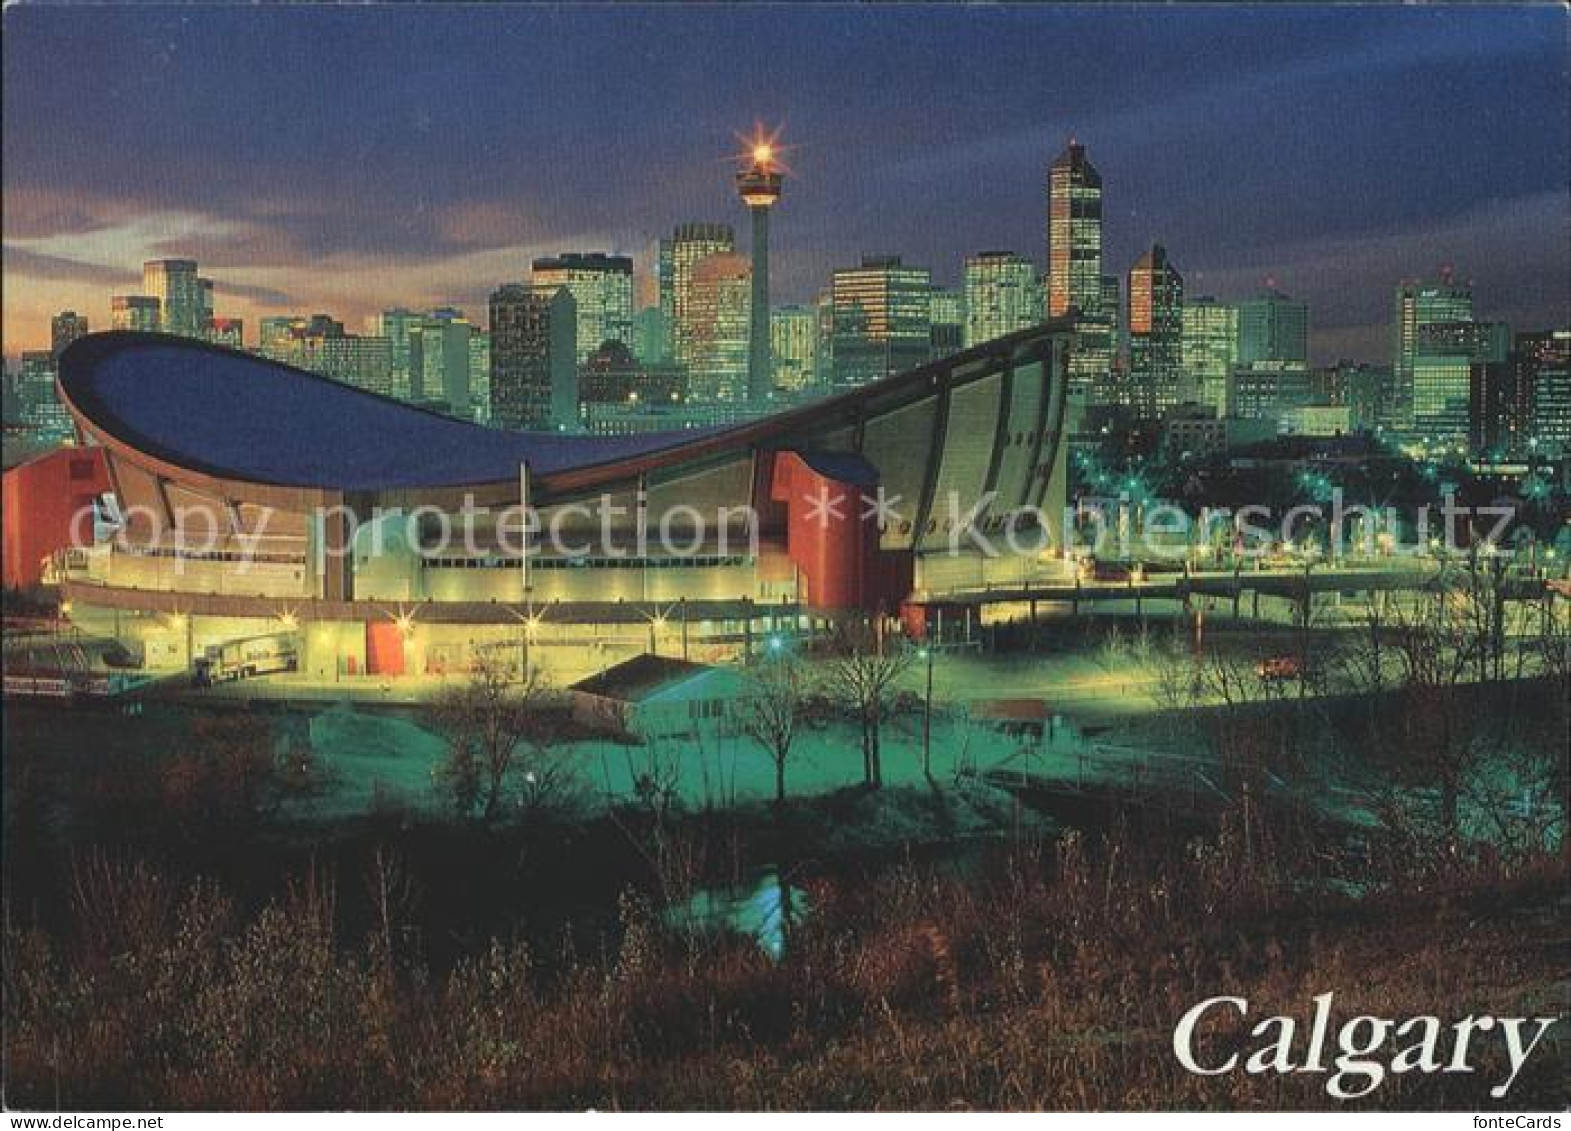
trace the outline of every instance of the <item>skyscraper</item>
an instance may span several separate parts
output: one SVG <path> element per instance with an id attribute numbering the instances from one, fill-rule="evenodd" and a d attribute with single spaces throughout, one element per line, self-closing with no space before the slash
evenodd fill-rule
<path id="1" fill-rule="evenodd" d="M 214 296 L 214 283 L 210 278 L 199 277 L 197 281 L 198 306 L 197 321 L 200 336 L 205 337 L 209 334 L 215 311 Z"/>
<path id="2" fill-rule="evenodd" d="M 799 391 L 815 384 L 817 376 L 817 312 L 810 306 L 792 305 L 778 308 L 771 315 L 771 350 L 775 387 L 791 391 Z"/>
<path id="3" fill-rule="evenodd" d="M 469 380 L 471 415 L 476 423 L 487 424 L 490 419 L 490 334 L 476 329 L 471 334 L 469 342 Z"/>
<path id="4" fill-rule="evenodd" d="M 965 259 L 963 278 L 965 328 L 964 345 L 969 347 L 1039 323 L 1043 320 L 1043 302 L 1035 267 L 1030 260 L 1011 251 L 985 251 Z"/>
<path id="5" fill-rule="evenodd" d="M 504 285 L 490 295 L 490 420 L 494 427 L 534 429 L 569 430 L 577 428 L 578 408 L 576 331 L 577 317 L 574 299 L 565 286 L 548 290 L 520 284 Z"/>
<path id="6" fill-rule="evenodd" d="M 389 396 L 392 387 L 390 349 L 387 339 L 376 335 L 365 336 L 346 334 L 342 322 L 325 314 L 317 314 L 308 319 L 295 316 L 273 316 L 262 319 L 259 328 L 259 352 L 270 358 L 370 392 Z M 236 335 L 240 332 L 239 320 L 215 319 L 215 329 L 233 321 Z"/>
<path id="7" fill-rule="evenodd" d="M 1310 371 L 1311 392 L 1314 404 L 1341 407 L 1348 409 L 1348 425 L 1354 431 L 1367 431 L 1390 422 L 1392 373 L 1391 367 L 1341 360 L 1335 364 Z"/>
<path id="8" fill-rule="evenodd" d="M 1269 420 L 1280 423 L 1284 417 L 1311 404 L 1313 400 L 1314 388 L 1308 367 L 1302 361 L 1264 360 L 1234 366 L 1229 379 L 1227 397 L 1229 415 L 1245 419 Z"/>
<path id="9" fill-rule="evenodd" d="M 395 308 L 382 311 L 378 316 L 376 333 L 389 341 L 392 384 L 395 396 L 406 399 L 410 398 L 410 354 L 409 329 L 422 317 L 418 313 L 404 308 Z"/>
<path id="10" fill-rule="evenodd" d="M 633 263 L 630 257 L 594 253 L 564 253 L 555 257 L 535 259 L 532 266 L 532 284 L 542 287 L 566 287 L 575 300 L 577 323 L 575 338 L 579 364 L 604 342 L 612 340 L 631 346 L 633 342 Z"/>
<path id="11" fill-rule="evenodd" d="M 833 329 L 832 348 L 835 384 L 840 387 L 856 387 L 925 363 L 931 352 L 932 282 L 928 269 L 905 266 L 899 256 L 864 256 L 859 267 L 836 270 L 832 276 Z"/>
<path id="12" fill-rule="evenodd" d="M 1395 415 L 1399 431 L 1412 431 L 1415 427 L 1415 369 L 1420 350 L 1420 336 L 1427 336 L 1432 345 L 1436 337 L 1423 329 L 1433 325 L 1470 323 L 1473 319 L 1473 300 L 1470 286 L 1455 284 L 1448 269 L 1440 282 L 1405 281 L 1396 289 L 1393 328 L 1393 362 L 1396 400 Z M 1450 368 L 1453 379 L 1456 375 L 1454 364 Z"/>
<path id="13" fill-rule="evenodd" d="M 688 351 L 689 386 L 692 399 L 698 402 L 740 403 L 748 400 L 752 286 L 749 259 L 734 253 L 717 253 L 697 262 L 692 266 L 686 314 L 690 324 Z"/>
<path id="14" fill-rule="evenodd" d="M 204 291 L 210 292 L 198 275 L 197 261 L 186 259 L 147 260 L 143 266 L 143 292 L 158 299 L 160 306 L 160 328 L 163 332 L 199 339 L 205 335 L 207 315 L 210 309 Z"/>
<path id="15" fill-rule="evenodd" d="M 1099 173 L 1086 157 L 1085 147 L 1073 139 L 1049 168 L 1047 185 L 1048 197 L 1047 249 L 1048 261 L 1048 316 L 1063 317 L 1075 310 L 1084 315 L 1099 314 L 1101 303 L 1102 221 L 1102 181 Z"/>
<path id="16" fill-rule="evenodd" d="M 1136 263 L 1129 273 L 1128 308 L 1130 406 L 1143 418 L 1155 419 L 1179 402 L 1183 373 L 1182 334 L 1183 280 L 1161 245 L 1154 244 Z"/>
<path id="17" fill-rule="evenodd" d="M 335 334 L 307 334 L 301 339 L 302 354 L 301 367 L 346 384 L 386 396 L 391 393 L 391 367 L 389 342 L 380 336 L 353 335 L 340 332 Z"/>
<path id="18" fill-rule="evenodd" d="M 1411 424 L 1407 431 L 1411 437 L 1439 445 L 1464 445 L 1474 430 L 1470 421 L 1474 401 L 1473 370 L 1477 364 L 1505 364 L 1510 350 L 1510 330 L 1502 323 L 1467 321 L 1422 323 L 1418 324 L 1411 367 Z"/>
<path id="19" fill-rule="evenodd" d="M 751 283 L 746 398 L 751 405 L 760 406 L 767 402 L 773 382 L 769 297 L 769 212 L 780 199 L 783 179 L 773 142 L 760 136 L 752 146 L 736 179 L 737 190 L 751 216 Z"/>
<path id="20" fill-rule="evenodd" d="M 1047 239 L 1046 314 L 1050 317 L 1072 317 L 1077 337 L 1069 362 L 1070 388 L 1103 404 L 1117 399 L 1111 389 L 1117 304 L 1108 304 L 1102 269 L 1103 237 L 1103 189 L 1101 176 L 1088 159 L 1084 146 L 1073 139 L 1049 168 L 1047 178 Z"/>
<path id="21" fill-rule="evenodd" d="M 676 227 L 672 239 L 661 241 L 659 263 L 660 304 L 670 335 L 671 358 L 689 364 L 695 328 L 690 309 L 693 269 L 698 262 L 713 254 L 735 251 L 734 232 L 728 224 L 687 223 Z"/>
<path id="22" fill-rule="evenodd" d="M 160 302 L 156 297 L 148 295 L 117 295 L 111 297 L 111 329 L 151 332 L 158 331 L 161 323 Z"/>
<path id="23" fill-rule="evenodd" d="M 1550 332 L 1519 336 L 1516 352 L 1531 370 L 1532 424 L 1527 446 L 1529 450 L 1544 455 L 1571 456 L 1571 330 L 1563 329 Z"/>
<path id="24" fill-rule="evenodd" d="M 73 311 L 62 311 L 54 316 L 51 321 L 51 354 L 57 360 L 66 347 L 89 332 L 88 318 Z"/>
<path id="25" fill-rule="evenodd" d="M 409 343 L 410 400 L 418 403 L 439 404 L 449 413 L 466 418 L 470 416 L 469 343 L 473 327 L 458 311 L 444 309 L 435 311 L 410 323 L 407 330 Z"/>
<path id="26" fill-rule="evenodd" d="M 959 352 L 965 348 L 966 314 L 966 301 L 963 289 L 953 289 L 933 286 L 930 297 L 930 360 L 939 360 Z"/>
<path id="27" fill-rule="evenodd" d="M 73 419 L 58 397 L 56 357 L 49 351 L 26 351 L 21 354 L 21 366 L 17 387 L 23 424 L 39 441 L 56 442 L 70 437 L 74 431 Z"/>
<path id="28" fill-rule="evenodd" d="M 1227 394 L 1229 375 L 1238 360 L 1239 312 L 1235 305 L 1220 302 L 1209 295 L 1184 301 L 1182 315 L 1182 354 L 1185 377 L 1182 399 L 1197 401 L 1208 406 L 1220 417 L 1228 414 Z"/>
<path id="29" fill-rule="evenodd" d="M 1293 299 L 1273 288 L 1238 304 L 1239 363 L 1246 364 L 1259 361 L 1288 361 L 1308 363 L 1308 304 Z"/>
<path id="30" fill-rule="evenodd" d="M 274 360 L 289 362 L 292 352 L 296 348 L 293 343 L 296 338 L 305 334 L 309 323 L 306 318 L 296 315 L 263 316 L 259 321 L 257 351 L 264 356 Z"/>

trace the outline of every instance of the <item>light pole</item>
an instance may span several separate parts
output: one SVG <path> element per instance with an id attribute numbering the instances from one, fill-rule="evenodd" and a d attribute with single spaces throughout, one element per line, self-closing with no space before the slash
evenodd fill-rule
<path id="1" fill-rule="evenodd" d="M 934 657 L 935 647 L 930 639 L 923 651 L 926 662 L 923 728 L 923 759 L 924 775 L 931 779 L 931 730 L 933 687 Z"/>

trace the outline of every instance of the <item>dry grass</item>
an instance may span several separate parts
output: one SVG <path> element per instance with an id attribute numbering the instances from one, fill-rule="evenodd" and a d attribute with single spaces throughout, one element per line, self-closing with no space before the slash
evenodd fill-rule
<path id="1" fill-rule="evenodd" d="M 808 892 L 812 908 L 777 965 L 742 940 L 674 936 L 641 895 L 623 898 L 620 935 L 604 954 L 542 953 L 499 939 L 443 974 L 398 947 L 396 931 L 341 938 L 332 882 L 309 875 L 256 915 L 242 915 L 211 885 L 173 885 L 145 863 L 95 859 L 80 867 L 72 926 L 53 935 L 7 921 L 4 992 L 6 1101 L 11 1106 L 81 1108 L 696 1108 L 1089 1109 L 1336 1107 L 1320 1077 L 1190 1077 L 1170 1051 L 1172 1024 L 1196 1000 L 1222 992 L 1245 996 L 1261 1010 L 1304 1013 L 1313 994 L 1336 990 L 1339 1009 L 1382 1015 L 1565 1012 L 1564 859 L 1553 857 L 1387 876 L 1357 900 L 1294 877 L 1283 861 L 1244 870 L 1240 840 L 1227 834 L 1177 854 L 1121 836 L 1094 853 L 1072 836 L 1057 845 L 1018 842 L 1002 848 L 962 879 L 906 866 L 872 882 L 819 882 Z M 1475 1109 L 1489 1105 L 1490 1073 L 1391 1079 L 1359 1106 Z M 1532 1061 L 1507 1102 L 1518 1110 L 1566 1103 L 1565 1043 Z"/>

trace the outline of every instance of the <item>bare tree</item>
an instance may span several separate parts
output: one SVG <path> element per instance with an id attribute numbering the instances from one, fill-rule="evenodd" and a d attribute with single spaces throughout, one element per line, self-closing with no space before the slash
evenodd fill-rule
<path id="1" fill-rule="evenodd" d="M 858 721 L 864 765 L 864 780 L 872 789 L 882 786 L 881 727 L 887 714 L 892 690 L 900 678 L 914 662 L 917 654 L 901 639 L 889 640 L 877 624 L 849 626 L 841 629 L 830 643 L 830 656 L 824 666 L 825 687 L 829 695 L 852 713 Z"/>
<path id="2" fill-rule="evenodd" d="M 514 767 L 520 746 L 541 723 L 541 709 L 549 695 L 549 685 L 539 673 L 531 670 L 522 681 L 514 681 L 505 665 L 488 656 L 478 659 L 467 682 L 445 689 L 434 701 L 431 710 L 434 721 L 448 740 L 449 756 L 442 772 L 457 811 L 466 817 L 481 807 L 481 817 L 488 821 L 495 818 L 510 770 Z"/>
<path id="3" fill-rule="evenodd" d="M 278 736 L 270 719 L 247 708 L 204 714 L 192 721 L 188 730 L 189 741 L 163 765 L 161 784 L 166 805 L 188 822 L 238 828 L 272 816 L 291 798 L 308 795 L 316 787 L 320 776 L 308 747 L 293 746 L 287 755 L 280 756 Z"/>
<path id="4" fill-rule="evenodd" d="M 783 807 L 786 797 L 786 770 L 797 730 L 803 719 L 806 688 L 805 674 L 800 664 L 792 658 L 772 658 L 764 661 L 751 673 L 747 690 L 738 715 L 738 727 L 742 733 L 763 748 L 775 765 L 775 806 Z"/>
<path id="5" fill-rule="evenodd" d="M 1473 570 L 1443 574 L 1423 592 L 1371 605 L 1362 648 L 1349 658 L 1344 669 L 1363 691 L 1395 694 L 1395 709 L 1375 713 L 1376 749 L 1386 752 L 1396 777 L 1414 773 L 1438 792 L 1440 831 L 1447 843 L 1454 843 L 1460 834 L 1460 802 L 1464 787 L 1475 768 L 1487 729 L 1483 697 L 1469 693 L 1468 685 L 1491 671 L 1492 613 L 1479 613 L 1474 603 L 1490 597 L 1474 588 L 1484 576 Z M 1399 804 L 1388 809 L 1405 823 Z"/>
<path id="6" fill-rule="evenodd" d="M 532 814 L 571 807 L 581 801 L 587 787 L 578 767 L 570 757 L 565 756 L 561 746 L 565 721 L 562 715 L 541 712 L 527 729 L 514 766 L 518 807 L 525 813 Z"/>

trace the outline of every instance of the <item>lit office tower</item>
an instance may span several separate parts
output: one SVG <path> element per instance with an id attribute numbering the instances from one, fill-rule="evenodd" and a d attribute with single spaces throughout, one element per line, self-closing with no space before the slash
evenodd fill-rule
<path id="1" fill-rule="evenodd" d="M 1115 274 L 1104 274 L 1100 279 L 1102 328 L 1107 337 L 1108 369 L 1112 369 L 1113 363 L 1123 352 L 1123 333 L 1126 328 L 1123 322 L 1122 280 Z"/>
<path id="2" fill-rule="evenodd" d="M 1474 361 L 1470 371 L 1469 446 L 1471 452 L 1487 460 L 1519 459 L 1532 454 L 1535 449 L 1533 430 L 1534 388 L 1537 382 L 1541 347 L 1553 341 L 1549 334 L 1516 334 L 1508 357 L 1502 361 Z"/>
<path id="3" fill-rule="evenodd" d="M 773 381 L 769 297 L 769 213 L 782 194 L 783 176 L 774 135 L 765 136 L 761 130 L 755 132 L 736 177 L 736 190 L 751 214 L 751 283 L 746 398 L 751 405 L 760 406 L 768 401 Z"/>
<path id="4" fill-rule="evenodd" d="M 258 339 L 257 352 L 269 359 L 288 362 L 295 347 L 294 340 L 305 334 L 309 320 L 297 315 L 262 316 L 258 324 Z"/>
<path id="5" fill-rule="evenodd" d="M 690 312 L 693 268 L 698 262 L 712 255 L 735 250 L 734 232 L 728 224 L 688 223 L 677 227 L 671 240 L 661 240 L 658 271 L 660 307 L 670 335 L 671 360 L 689 363 L 695 325 Z"/>
<path id="6" fill-rule="evenodd" d="M 56 360 L 51 351 L 24 351 L 20 358 L 21 367 L 17 382 L 17 396 L 24 426 L 38 440 L 52 442 L 69 438 L 74 431 L 71 416 L 58 397 Z"/>
<path id="7" fill-rule="evenodd" d="M 309 334 L 302 341 L 302 367 L 330 378 L 381 395 L 389 395 L 391 384 L 390 349 L 387 340 L 379 336 L 352 335 L 341 333 Z"/>
<path id="8" fill-rule="evenodd" d="M 111 297 L 111 325 L 113 330 L 156 332 L 160 327 L 160 302 L 156 297 L 148 295 L 117 295 Z"/>
<path id="9" fill-rule="evenodd" d="M 1185 376 L 1184 399 L 1206 404 L 1218 416 L 1228 415 L 1227 395 L 1229 376 L 1238 359 L 1239 312 L 1237 306 L 1207 296 L 1184 301 L 1182 313 L 1182 354 Z"/>
<path id="10" fill-rule="evenodd" d="M 817 384 L 827 390 L 833 385 L 835 373 L 833 347 L 835 316 L 832 285 L 822 287 L 814 297 L 813 305 L 817 322 Z"/>
<path id="11" fill-rule="evenodd" d="M 160 306 L 160 328 L 163 332 L 194 338 L 205 337 L 207 309 L 204 300 L 204 289 L 196 261 L 184 259 L 149 260 L 143 264 L 143 292 L 158 299 Z"/>
<path id="12" fill-rule="evenodd" d="M 342 322 L 325 314 L 315 314 L 308 319 L 295 316 L 275 316 L 262 319 L 259 325 L 258 349 L 264 356 L 370 392 L 387 395 L 391 385 L 390 345 L 384 337 L 346 334 Z M 215 319 L 215 327 L 234 320 L 236 335 L 241 331 L 238 320 Z"/>
<path id="13" fill-rule="evenodd" d="M 197 318 L 200 334 L 205 337 L 210 333 L 215 308 L 214 301 L 214 285 L 211 279 L 204 277 L 197 279 L 199 308 Z"/>
<path id="14" fill-rule="evenodd" d="M 1415 365 L 1419 352 L 1420 336 L 1426 326 L 1451 323 L 1470 323 L 1474 317 L 1471 286 L 1455 284 L 1448 269 L 1440 282 L 1405 281 L 1396 289 L 1393 331 L 1393 362 L 1395 389 L 1395 417 L 1399 431 L 1408 431 L 1414 427 L 1414 389 Z"/>
<path id="15" fill-rule="evenodd" d="M 531 281 L 534 286 L 549 288 L 566 287 L 575 300 L 577 315 L 576 339 L 579 364 L 605 341 L 614 340 L 629 346 L 633 345 L 633 264 L 630 257 L 607 255 L 603 253 L 565 253 L 558 256 L 533 260 Z"/>
<path id="16" fill-rule="evenodd" d="M 1531 424 L 1526 449 L 1543 455 L 1562 456 L 1571 455 L 1571 330 L 1563 329 L 1545 333 L 1518 335 L 1516 353 L 1530 369 L 1529 379 L 1531 386 Z"/>
<path id="17" fill-rule="evenodd" d="M 1101 176 L 1087 158 L 1085 148 L 1073 139 L 1049 168 L 1047 179 L 1047 291 L 1046 312 L 1049 317 L 1073 317 L 1077 338 L 1069 368 L 1070 384 L 1076 391 L 1102 391 L 1097 399 L 1107 399 L 1114 353 L 1114 324 L 1118 308 L 1105 305 L 1102 269 L 1102 227 L 1103 193 Z"/>
<path id="18" fill-rule="evenodd" d="M 1165 248 L 1155 244 L 1137 262 L 1129 273 L 1128 292 L 1129 378 L 1129 405 L 1141 418 L 1154 419 L 1178 403 L 1182 378 L 1182 329 L 1183 279 L 1168 259 Z"/>
<path id="19" fill-rule="evenodd" d="M 1406 430 L 1411 437 L 1442 447 L 1465 446 L 1472 432 L 1473 372 L 1475 365 L 1504 365 L 1510 352 L 1510 330 L 1505 324 L 1494 322 L 1454 321 L 1421 323 L 1417 328 L 1412 365 L 1411 426 Z"/>
<path id="20" fill-rule="evenodd" d="M 865 256 L 859 267 L 836 270 L 832 276 L 833 328 L 831 342 L 835 386 L 846 388 L 859 386 L 926 363 L 931 351 L 932 284 L 929 270 L 905 266 L 899 256 Z"/>
<path id="21" fill-rule="evenodd" d="M 1047 237 L 1048 269 L 1048 316 L 1062 317 L 1073 311 L 1092 315 L 1100 310 L 1102 245 L 1102 184 L 1100 175 L 1087 159 L 1084 147 L 1073 140 L 1051 165 L 1048 174 L 1048 214 Z"/>
<path id="22" fill-rule="evenodd" d="M 497 428 L 573 431 L 578 425 L 578 400 L 576 352 L 576 306 L 571 293 L 563 286 L 550 291 L 521 284 L 504 285 L 490 295 L 490 423 Z"/>
<path id="23" fill-rule="evenodd" d="M 470 414 L 469 343 L 473 327 L 458 310 L 438 309 L 411 321 L 407 328 L 409 347 L 409 398 L 411 402 L 439 406 L 449 413 L 467 418 Z"/>
<path id="24" fill-rule="evenodd" d="M 487 424 L 490 418 L 490 334 L 476 329 L 471 335 L 469 343 L 469 379 L 471 416 L 476 423 Z"/>
<path id="25" fill-rule="evenodd" d="M 1029 259 L 1008 251 L 986 251 L 965 259 L 963 280 L 965 321 L 964 345 L 970 347 L 1039 323 L 1043 318 L 1043 306 L 1035 268 Z"/>
<path id="26" fill-rule="evenodd" d="M 409 329 L 423 316 L 414 311 L 402 308 L 383 310 L 376 318 L 376 335 L 386 338 L 389 343 L 392 386 L 396 397 L 410 399 L 410 360 Z"/>
<path id="27" fill-rule="evenodd" d="M 73 311 L 62 311 L 51 319 L 51 354 L 57 360 L 66 347 L 79 338 L 85 336 L 89 331 L 88 321 L 86 317 Z"/>
<path id="28" fill-rule="evenodd" d="M 1267 289 L 1259 295 L 1238 304 L 1239 363 L 1246 364 L 1257 362 L 1308 362 L 1308 304 L 1293 299 L 1274 289 Z"/>
<path id="29" fill-rule="evenodd" d="M 702 403 L 739 403 L 747 398 L 752 291 L 749 259 L 734 253 L 716 253 L 692 265 L 686 314 L 692 327 L 688 345 L 689 388 L 691 400 Z"/>
<path id="30" fill-rule="evenodd" d="M 940 360 L 959 352 L 965 348 L 966 316 L 966 300 L 964 290 L 934 286 L 930 296 L 930 360 Z"/>
<path id="31" fill-rule="evenodd" d="M 791 305 L 775 309 L 771 317 L 771 350 L 774 375 L 773 383 L 777 388 L 797 392 L 816 384 L 817 372 L 818 317 L 815 308 L 803 305 Z"/>

